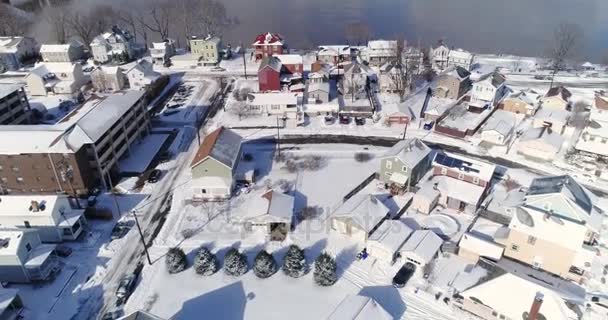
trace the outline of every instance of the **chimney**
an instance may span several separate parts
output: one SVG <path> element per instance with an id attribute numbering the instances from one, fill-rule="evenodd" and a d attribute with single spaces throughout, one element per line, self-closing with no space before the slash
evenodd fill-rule
<path id="1" fill-rule="evenodd" d="M 34 212 L 38 212 L 40 211 L 39 204 L 37 201 L 31 201 L 30 211 Z"/>
<path id="2" fill-rule="evenodd" d="M 544 296 L 541 292 L 537 292 L 533 302 L 530 309 L 527 320 L 538 320 L 539 313 L 541 306 L 543 302 Z"/>

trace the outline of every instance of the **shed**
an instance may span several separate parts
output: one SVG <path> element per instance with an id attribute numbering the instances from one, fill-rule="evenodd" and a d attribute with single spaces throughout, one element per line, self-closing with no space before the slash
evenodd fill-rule
<path id="1" fill-rule="evenodd" d="M 471 233 L 466 233 L 460 238 L 458 255 L 476 264 L 480 257 L 484 257 L 496 261 L 500 260 L 504 251 L 504 247 L 498 244 L 481 238 Z"/>
<path id="2" fill-rule="evenodd" d="M 420 266 L 424 266 L 436 257 L 439 251 L 443 241 L 437 234 L 429 230 L 416 230 L 410 237 L 402 247 L 401 251 L 406 260 L 414 263 Z"/>
<path id="3" fill-rule="evenodd" d="M 348 236 L 359 242 L 365 242 L 374 229 L 388 217 L 390 210 L 375 194 L 358 193 L 342 204 L 333 214 L 331 218 L 331 225 L 332 231 Z"/>
<path id="4" fill-rule="evenodd" d="M 292 223 L 294 206 L 294 197 L 290 195 L 272 190 L 268 190 L 259 197 L 254 198 L 247 207 L 249 215 L 243 219 L 245 226 L 248 231 L 255 231 L 259 230 L 269 234 L 273 237 L 286 234 L 290 229 Z M 280 240 L 284 239 L 284 235 L 281 239 Z"/>

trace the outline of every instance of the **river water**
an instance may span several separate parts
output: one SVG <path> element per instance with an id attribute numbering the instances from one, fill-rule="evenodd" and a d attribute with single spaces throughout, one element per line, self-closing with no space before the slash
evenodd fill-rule
<path id="1" fill-rule="evenodd" d="M 608 55 L 608 0 L 223 0 L 230 15 L 238 17 L 239 24 L 224 34 L 227 42 L 250 44 L 256 34 L 268 31 L 282 33 L 291 47 L 307 48 L 322 44 L 337 44 L 346 42 L 345 29 L 349 23 L 362 22 L 368 25 L 373 38 L 395 38 L 402 34 L 412 44 L 431 45 L 441 38 L 445 39 L 449 45 L 487 53 L 509 53 L 538 56 L 545 54 L 553 36 L 553 31 L 561 22 L 578 23 L 585 32 L 578 58 L 598 61 Z"/>

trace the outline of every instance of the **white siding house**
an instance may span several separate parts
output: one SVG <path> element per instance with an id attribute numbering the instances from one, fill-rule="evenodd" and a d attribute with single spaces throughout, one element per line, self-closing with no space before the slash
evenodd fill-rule
<path id="1" fill-rule="evenodd" d="M 492 72 L 483 76 L 477 81 L 474 83 L 471 92 L 471 100 L 469 105 L 472 107 L 481 108 L 489 107 L 490 108 L 496 106 L 499 101 L 508 93 L 508 89 L 505 84 L 506 80 L 505 76 L 497 72 Z"/>
<path id="2" fill-rule="evenodd" d="M 59 270 L 59 265 L 53 252 L 57 246 L 53 244 L 43 244 L 36 230 L 0 229 L 0 281 L 12 283 L 27 283 L 33 281 L 42 281 L 48 279 Z M 7 319 L 1 317 L 0 315 L 0 319 Z"/>
<path id="3" fill-rule="evenodd" d="M 454 50 L 450 50 L 448 56 L 448 67 L 454 66 L 455 67 L 461 67 L 467 70 L 471 70 L 473 63 L 474 59 L 474 55 L 471 53 L 462 49 L 458 49 Z"/>
<path id="4" fill-rule="evenodd" d="M 77 60 L 82 59 L 84 55 L 84 47 L 82 43 L 76 41 L 72 41 L 67 44 L 43 44 L 40 49 L 40 53 L 43 61 L 46 62 L 73 62 Z"/>

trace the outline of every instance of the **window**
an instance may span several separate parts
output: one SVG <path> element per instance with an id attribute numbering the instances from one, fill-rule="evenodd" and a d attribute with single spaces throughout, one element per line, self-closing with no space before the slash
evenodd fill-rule
<path id="1" fill-rule="evenodd" d="M 12 169 L 14 172 L 19 172 L 19 168 L 15 166 L 13 166 Z"/>
<path id="2" fill-rule="evenodd" d="M 25 247 L 28 252 L 29 252 L 33 249 L 32 248 L 30 243 L 26 243 Z"/>
<path id="3" fill-rule="evenodd" d="M 474 177 L 473 179 L 473 183 L 475 184 L 479 184 L 479 178 L 478 177 Z"/>
<path id="4" fill-rule="evenodd" d="M 443 167 L 441 169 L 441 174 L 443 175 L 447 175 L 447 168 Z"/>
<path id="5" fill-rule="evenodd" d="M 497 317 L 498 315 L 499 314 L 495 311 L 493 311 L 492 314 L 492 316 Z"/>
<path id="6" fill-rule="evenodd" d="M 271 110 L 280 110 L 280 105 L 271 105 Z"/>
<path id="7" fill-rule="evenodd" d="M 465 177 L 464 173 L 459 173 L 458 176 L 459 181 L 460 180 L 464 180 L 464 176 Z"/>
<path id="8" fill-rule="evenodd" d="M 537 238 L 533 236 L 528 236 L 527 243 L 531 245 L 535 245 Z"/>
<path id="9" fill-rule="evenodd" d="M 16 180 L 18 183 L 23 183 L 24 179 L 21 177 L 17 177 Z"/>
<path id="10" fill-rule="evenodd" d="M 518 251 L 519 247 L 518 245 L 514 244 L 511 245 L 511 250 L 516 251 Z"/>
<path id="11" fill-rule="evenodd" d="M 405 174 L 408 170 L 409 169 L 405 166 L 404 167 L 403 165 L 402 170 Z"/>
<path id="12" fill-rule="evenodd" d="M 2 165 L 1 167 L 0 165 L 0 172 L 3 168 Z"/>
<path id="13" fill-rule="evenodd" d="M 24 224 L 25 228 L 31 228 L 31 226 L 29 222 L 30 221 L 24 221 Z"/>
<path id="14" fill-rule="evenodd" d="M 386 169 L 390 169 L 388 170 L 392 169 L 392 163 L 391 161 L 387 161 L 386 164 Z"/>
<path id="15" fill-rule="evenodd" d="M 204 195 L 205 193 L 206 195 L 207 191 L 206 189 L 202 189 L 201 191 Z"/>

